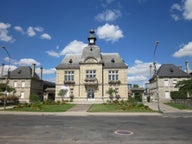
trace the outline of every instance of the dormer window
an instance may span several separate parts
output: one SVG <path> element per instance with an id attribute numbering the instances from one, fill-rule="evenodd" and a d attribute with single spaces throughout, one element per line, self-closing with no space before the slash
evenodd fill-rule
<path id="1" fill-rule="evenodd" d="M 111 61 L 113 63 L 116 61 L 112 58 Z"/>
<path id="2" fill-rule="evenodd" d="M 72 59 L 70 59 L 69 61 L 70 65 L 72 63 Z"/>

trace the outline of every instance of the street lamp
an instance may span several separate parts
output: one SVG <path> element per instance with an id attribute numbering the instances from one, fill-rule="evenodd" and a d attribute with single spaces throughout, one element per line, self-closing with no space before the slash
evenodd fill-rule
<path id="1" fill-rule="evenodd" d="M 156 80 L 156 89 L 157 101 L 158 107 L 158 111 L 160 111 L 160 102 L 159 97 L 158 84 L 158 75 L 156 65 L 156 59 L 155 58 L 156 50 L 159 44 L 159 41 L 156 41 L 155 45 L 154 54 L 154 63 L 153 61 L 154 69 L 154 73 Z"/>
<path id="2" fill-rule="evenodd" d="M 8 56 L 9 60 L 9 64 L 7 76 L 6 85 L 6 91 L 4 99 L 4 111 L 6 108 L 7 99 L 8 87 L 8 81 L 10 73 L 10 57 L 9 53 L 4 45 L 3 47 L 2 45 L 3 50 L 4 49 Z"/>

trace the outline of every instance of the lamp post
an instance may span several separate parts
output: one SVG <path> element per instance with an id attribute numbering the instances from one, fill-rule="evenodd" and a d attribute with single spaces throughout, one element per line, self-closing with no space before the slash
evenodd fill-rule
<path id="1" fill-rule="evenodd" d="M 9 53 L 6 48 L 7 47 L 3 46 L 2 47 L 7 54 L 9 59 L 9 64 L 7 76 L 6 85 L 6 90 L 4 100 L 4 111 L 6 108 L 7 99 L 8 87 L 8 83 L 10 72 L 10 57 Z"/>
<path id="2" fill-rule="evenodd" d="M 160 111 L 160 102 L 159 97 L 158 84 L 158 75 L 156 65 L 156 59 L 155 58 L 156 50 L 159 44 L 159 41 L 156 41 L 154 51 L 154 63 L 153 61 L 154 69 L 154 73 L 156 81 L 156 89 L 157 101 L 158 107 L 158 111 Z"/>

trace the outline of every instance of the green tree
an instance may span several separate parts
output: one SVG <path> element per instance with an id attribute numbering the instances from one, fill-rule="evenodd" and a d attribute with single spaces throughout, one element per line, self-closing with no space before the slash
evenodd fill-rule
<path id="1" fill-rule="evenodd" d="M 59 97 L 60 95 L 62 99 L 62 103 L 64 100 L 64 98 L 67 92 L 67 90 L 65 89 L 60 89 L 60 91 L 58 93 Z"/>
<path id="2" fill-rule="evenodd" d="M 109 97 L 111 101 L 112 101 L 114 97 L 113 94 L 114 93 L 116 92 L 115 89 L 114 89 L 110 87 L 106 92 L 108 95 L 109 93 Z"/>
<path id="3" fill-rule="evenodd" d="M 186 80 L 180 81 L 178 82 L 175 87 L 180 89 L 179 90 L 179 91 L 186 94 L 188 93 L 191 98 L 192 90 L 192 79 L 188 79 L 190 80 Z"/>
<path id="4" fill-rule="evenodd" d="M 5 83 L 0 83 L 0 93 L 3 92 L 5 92 L 7 90 L 9 92 L 13 92 L 11 91 L 16 90 Z"/>
<path id="5" fill-rule="evenodd" d="M 30 102 L 34 103 L 39 102 L 40 102 L 40 97 L 36 94 L 31 94 L 30 97 Z"/>
<path id="6" fill-rule="evenodd" d="M 139 88 L 139 85 L 135 84 L 134 83 L 133 88 Z"/>

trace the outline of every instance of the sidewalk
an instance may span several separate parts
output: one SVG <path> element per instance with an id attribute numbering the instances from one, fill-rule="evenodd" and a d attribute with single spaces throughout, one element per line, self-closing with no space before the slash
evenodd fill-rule
<path id="1" fill-rule="evenodd" d="M 164 113 L 179 113 L 186 112 L 184 113 L 188 112 L 191 112 L 192 114 L 192 110 L 181 110 L 167 105 L 161 102 L 160 103 L 160 110 Z M 145 105 L 149 106 L 151 109 L 159 111 L 158 110 L 158 106 L 157 102 L 151 102 L 149 103 L 145 103 Z"/>
<path id="2" fill-rule="evenodd" d="M 13 115 L 38 115 L 43 116 L 43 115 L 60 116 L 159 116 L 163 115 L 157 112 L 87 112 L 91 104 L 77 104 L 77 105 L 65 112 L 23 112 L 7 111 L 0 111 L 0 115 L 6 114 Z"/>

